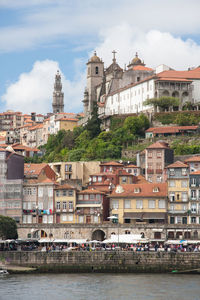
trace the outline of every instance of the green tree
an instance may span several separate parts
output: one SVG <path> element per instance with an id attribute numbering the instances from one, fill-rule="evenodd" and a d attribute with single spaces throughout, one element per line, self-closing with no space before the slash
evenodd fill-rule
<path id="1" fill-rule="evenodd" d="M 101 120 L 98 115 L 98 108 L 97 104 L 94 104 L 93 109 L 91 114 L 91 118 L 88 121 L 85 127 L 85 128 L 89 133 L 92 140 L 94 137 L 98 136 L 101 131 Z"/>
<path id="2" fill-rule="evenodd" d="M 0 237 L 3 239 L 16 239 L 18 238 L 17 227 L 15 220 L 9 217 L 7 217 L 0 215 Z"/>
<path id="3" fill-rule="evenodd" d="M 169 109 L 175 107 L 179 106 L 180 102 L 179 98 L 166 96 L 164 96 L 159 98 L 155 98 L 147 99 L 144 103 L 144 105 L 153 105 L 156 110 L 156 107 L 160 107 L 158 108 L 162 111 L 171 110 Z"/>

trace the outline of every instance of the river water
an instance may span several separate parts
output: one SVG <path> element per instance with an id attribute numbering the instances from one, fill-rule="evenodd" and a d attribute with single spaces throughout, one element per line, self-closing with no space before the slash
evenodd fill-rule
<path id="1" fill-rule="evenodd" d="M 59 300 L 100 300 L 122 299 L 153 300 L 200 300 L 200 279 L 199 275 L 165 274 L 96 274 L 66 274 L 12 275 L 0 278 L 0 299 L 3 300 L 52 300 L 50 299 Z"/>

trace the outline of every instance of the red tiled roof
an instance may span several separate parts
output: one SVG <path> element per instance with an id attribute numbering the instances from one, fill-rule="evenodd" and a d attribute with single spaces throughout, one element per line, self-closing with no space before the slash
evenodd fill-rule
<path id="1" fill-rule="evenodd" d="M 117 193 L 115 190 L 119 188 L 117 186 L 111 194 L 110 197 L 137 197 L 135 198 L 142 197 L 148 197 L 146 198 L 153 197 L 166 197 L 167 195 L 167 183 L 142 183 L 140 184 L 125 184 L 121 185 L 123 192 L 121 193 Z M 152 191 L 156 188 L 158 188 L 158 192 L 154 192 Z M 139 193 L 135 192 L 138 188 L 139 189 Z"/>
<path id="2" fill-rule="evenodd" d="M 185 160 L 185 162 L 200 162 L 200 156 L 193 156 Z"/>
<path id="3" fill-rule="evenodd" d="M 101 163 L 100 166 L 124 166 L 123 163 L 119 163 L 114 161 L 109 162 Z"/>
<path id="4" fill-rule="evenodd" d="M 61 190 L 64 189 L 76 189 L 76 188 L 68 184 L 63 184 L 65 185 L 58 185 L 55 189 Z"/>
<path id="5" fill-rule="evenodd" d="M 200 72 L 199 68 L 196 68 L 196 69 L 184 71 L 169 70 L 161 72 L 156 75 L 159 78 L 176 78 L 181 79 L 179 78 L 190 79 L 200 79 Z"/>
<path id="6" fill-rule="evenodd" d="M 139 167 L 133 164 L 128 165 L 124 166 L 126 168 L 139 168 Z"/>
<path id="7" fill-rule="evenodd" d="M 80 191 L 79 194 L 106 194 L 104 192 L 94 189 L 85 189 L 87 190 Z"/>
<path id="8" fill-rule="evenodd" d="M 140 65 L 136 65 L 135 67 L 134 65 L 132 69 L 135 70 L 149 71 L 153 71 L 153 69 L 151 68 Z"/>
<path id="9" fill-rule="evenodd" d="M 155 143 L 146 148 L 147 149 L 170 149 L 170 148 L 167 143 L 159 141 Z"/>
<path id="10" fill-rule="evenodd" d="M 168 77 L 170 78 L 166 77 L 162 78 L 162 77 L 156 80 L 157 81 L 169 81 L 184 82 L 188 82 L 189 83 L 193 81 L 191 80 L 190 80 L 183 78 L 172 78 Z"/>
<path id="11" fill-rule="evenodd" d="M 145 179 L 142 175 L 138 175 L 137 177 L 136 175 L 136 182 L 137 184 L 150 183 L 150 182 Z"/>
<path id="12" fill-rule="evenodd" d="M 189 174 L 194 175 L 200 175 L 200 169 L 199 171 L 192 172 Z"/>
<path id="13" fill-rule="evenodd" d="M 41 173 L 42 169 L 43 169 L 49 164 L 43 163 L 39 164 L 27 163 L 25 164 L 24 165 L 24 175 L 39 175 Z"/>
<path id="14" fill-rule="evenodd" d="M 188 165 L 183 163 L 184 162 L 179 161 L 177 161 L 167 166 L 166 168 L 188 168 Z"/>
<path id="15" fill-rule="evenodd" d="M 165 127 L 153 127 L 146 130 L 145 132 L 153 132 L 154 134 L 161 133 L 175 133 L 186 130 L 197 130 L 199 126 L 167 126 Z"/>

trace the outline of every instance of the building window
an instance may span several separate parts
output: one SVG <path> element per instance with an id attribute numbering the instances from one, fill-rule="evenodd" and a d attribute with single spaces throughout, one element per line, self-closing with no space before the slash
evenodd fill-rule
<path id="1" fill-rule="evenodd" d="M 177 216 L 177 224 L 181 224 L 182 220 L 182 217 L 181 216 Z"/>
<path id="2" fill-rule="evenodd" d="M 156 158 L 161 158 L 162 154 L 161 151 L 157 151 L 156 155 L 158 157 Z"/>
<path id="3" fill-rule="evenodd" d="M 122 183 L 127 183 L 127 178 L 128 177 L 124 176 L 122 178 Z"/>
<path id="4" fill-rule="evenodd" d="M 158 205 L 160 209 L 164 209 L 165 207 L 165 200 L 159 200 Z"/>
<path id="5" fill-rule="evenodd" d="M 95 176 L 93 176 L 93 182 L 96 182 L 97 181 L 97 177 Z"/>
<path id="6" fill-rule="evenodd" d="M 174 169 L 170 169 L 169 172 L 170 177 L 171 176 L 175 175 L 175 173 Z"/>
<path id="7" fill-rule="evenodd" d="M 175 193 L 170 193 L 169 196 L 171 202 L 174 202 L 175 200 Z"/>
<path id="8" fill-rule="evenodd" d="M 183 176 L 187 175 L 187 169 L 185 168 L 182 169 L 182 174 Z"/>
<path id="9" fill-rule="evenodd" d="M 71 201 L 69 201 L 69 208 L 70 210 L 73 209 L 73 202 Z"/>
<path id="10" fill-rule="evenodd" d="M 196 203 L 193 203 L 191 206 L 191 211 L 192 213 L 196 213 L 197 212 L 197 208 Z"/>
<path id="11" fill-rule="evenodd" d="M 65 211 L 67 207 L 66 202 L 65 200 L 63 203 L 63 208 Z"/>
<path id="12" fill-rule="evenodd" d="M 102 182 L 102 176 L 98 176 L 98 182 Z"/>
<path id="13" fill-rule="evenodd" d="M 59 194 L 59 190 L 56 190 L 56 195 L 58 198 Z"/>
<path id="14" fill-rule="evenodd" d="M 162 177 L 161 176 L 157 176 L 156 182 L 157 181 L 158 182 L 162 182 Z"/>
<path id="15" fill-rule="evenodd" d="M 181 183 L 181 187 L 187 187 L 188 185 L 187 180 L 182 180 Z"/>
<path id="16" fill-rule="evenodd" d="M 131 200 L 124 200 L 124 208 L 127 209 L 131 208 Z"/>
<path id="17" fill-rule="evenodd" d="M 84 200 L 89 200 L 89 195 L 87 194 L 84 195 Z"/>
<path id="18" fill-rule="evenodd" d="M 112 200 L 112 209 L 118 209 L 119 207 L 119 201 L 117 200 Z"/>
<path id="19" fill-rule="evenodd" d="M 73 190 L 68 190 L 68 196 L 73 196 Z"/>
<path id="20" fill-rule="evenodd" d="M 161 239 L 161 232 L 155 232 L 154 235 L 154 239 Z"/>
<path id="21" fill-rule="evenodd" d="M 196 217 L 191 217 L 191 222 L 192 224 L 196 224 Z"/>
<path id="22" fill-rule="evenodd" d="M 62 219 L 63 221 L 67 221 L 67 216 L 66 215 L 62 215 Z"/>
<path id="23" fill-rule="evenodd" d="M 94 194 L 90 194 L 90 200 L 94 200 L 95 199 L 95 195 Z"/>
<path id="24" fill-rule="evenodd" d="M 175 181 L 176 180 L 169 180 L 169 187 L 175 187 L 176 186 Z"/>
<path id="25" fill-rule="evenodd" d="M 96 200 L 101 200 L 101 195 L 100 194 L 96 194 Z"/>
<path id="26" fill-rule="evenodd" d="M 175 224 L 175 219 L 172 215 L 170 218 L 170 224 Z"/>
<path id="27" fill-rule="evenodd" d="M 187 217 L 183 217 L 182 220 L 182 224 L 187 224 Z"/>
<path id="28" fill-rule="evenodd" d="M 38 195 L 39 197 L 43 197 L 43 188 L 41 187 L 39 187 L 38 191 Z"/>
<path id="29" fill-rule="evenodd" d="M 196 178 L 191 178 L 191 186 L 194 187 L 196 186 Z"/>
<path id="30" fill-rule="evenodd" d="M 56 202 L 56 209 L 58 209 L 59 211 L 60 207 L 60 202 Z"/>
<path id="31" fill-rule="evenodd" d="M 186 202 L 188 199 L 188 197 L 187 192 L 182 192 L 182 201 Z"/>
<path id="32" fill-rule="evenodd" d="M 143 200 L 136 200 L 136 208 L 138 209 L 142 209 L 143 207 Z"/>
<path id="33" fill-rule="evenodd" d="M 63 190 L 63 196 L 66 196 L 67 195 L 67 191 L 65 190 Z"/>
<path id="34" fill-rule="evenodd" d="M 99 70 L 97 66 L 95 68 L 95 74 L 97 75 L 99 72 Z"/>
<path id="35" fill-rule="evenodd" d="M 72 165 L 70 164 L 66 164 L 65 167 L 65 171 L 68 172 L 72 172 Z"/>
<path id="36" fill-rule="evenodd" d="M 79 223 L 83 223 L 84 221 L 84 216 L 79 216 L 78 219 Z"/>
<path id="37" fill-rule="evenodd" d="M 149 200 L 148 203 L 148 208 L 154 209 L 155 207 L 155 200 Z"/>
<path id="38" fill-rule="evenodd" d="M 148 153 L 148 158 L 152 158 L 153 154 L 152 150 L 151 152 L 150 150 Z"/>
<path id="39" fill-rule="evenodd" d="M 93 222 L 96 223 L 98 223 L 98 216 L 94 216 L 93 218 Z"/>
<path id="40" fill-rule="evenodd" d="M 196 199 L 196 190 L 191 190 L 191 197 L 192 199 Z"/>
<path id="41" fill-rule="evenodd" d="M 73 214 L 69 214 L 68 216 L 68 220 L 69 222 L 73 222 Z"/>

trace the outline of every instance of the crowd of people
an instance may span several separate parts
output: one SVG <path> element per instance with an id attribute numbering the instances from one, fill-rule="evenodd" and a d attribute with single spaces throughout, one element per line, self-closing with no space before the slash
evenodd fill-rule
<path id="1" fill-rule="evenodd" d="M 17 243 L 11 242 L 0 243 L 0 251 L 33 251 L 52 252 L 56 252 L 61 251 L 65 252 L 70 251 L 126 251 L 141 252 L 145 251 L 156 252 L 200 252 L 200 244 L 193 244 L 181 243 L 177 244 L 159 243 L 148 243 L 126 244 L 106 244 L 102 242 L 96 243 L 86 243 L 82 244 L 70 243 L 71 244 L 63 243 L 47 243 L 31 242 Z"/>

